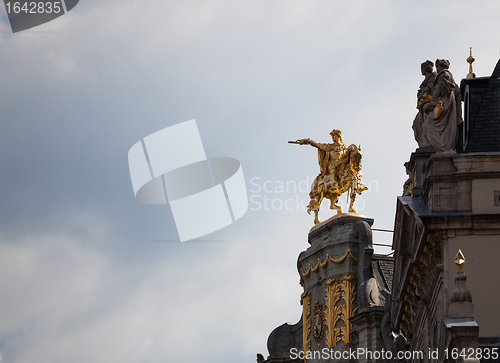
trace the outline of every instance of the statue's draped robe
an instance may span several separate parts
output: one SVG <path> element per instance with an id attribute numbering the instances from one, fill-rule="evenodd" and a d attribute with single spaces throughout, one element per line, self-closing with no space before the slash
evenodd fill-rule
<path id="1" fill-rule="evenodd" d="M 428 140 L 424 131 L 424 117 L 423 112 L 422 107 L 418 108 L 418 112 L 414 120 L 412 127 L 414 131 L 414 135 L 415 139 L 420 147 L 424 147 L 431 144 Z M 432 96 L 432 90 L 434 87 L 435 81 L 437 74 L 434 72 L 426 74 L 425 78 L 421 84 L 417 94 L 417 105 L 425 92 Z"/>
<path id="2" fill-rule="evenodd" d="M 323 148 L 318 148 L 318 161 L 320 168 L 320 172 L 312 184 L 310 195 L 312 199 L 317 193 L 317 189 L 320 183 L 324 182 L 326 176 L 330 176 L 328 179 L 336 182 L 335 167 L 334 163 L 338 161 L 345 151 L 346 147 L 342 144 L 338 145 L 332 144 L 321 144 Z"/>
<path id="3" fill-rule="evenodd" d="M 460 90 L 455 82 L 451 73 L 445 69 L 438 74 L 436 78 L 435 85 L 432 95 L 432 102 L 436 103 L 441 100 L 443 108 L 441 115 L 436 120 L 435 115 L 436 108 L 429 114 L 423 124 L 425 134 L 430 143 L 440 152 L 453 151 L 458 141 L 458 126 L 461 121 L 461 97 Z"/>
<path id="4" fill-rule="evenodd" d="M 342 144 L 338 145 L 332 144 L 322 144 L 324 149 L 318 148 L 318 161 L 320 168 L 320 174 L 328 175 L 335 172 L 336 163 L 340 160 L 345 151 L 346 147 Z"/>
<path id="5" fill-rule="evenodd" d="M 330 152 L 322 150 L 318 148 L 318 161 L 320 168 L 320 174 L 324 174 L 323 175 L 327 174 L 327 171 L 330 158 Z"/>

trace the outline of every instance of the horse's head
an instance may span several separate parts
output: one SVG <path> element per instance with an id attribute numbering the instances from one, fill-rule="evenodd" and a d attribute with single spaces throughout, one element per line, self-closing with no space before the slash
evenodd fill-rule
<path id="1" fill-rule="evenodd" d="M 357 171 L 361 170 L 361 158 L 362 160 L 361 146 L 357 147 L 355 144 L 352 144 L 348 147 L 347 152 L 349 155 L 349 162 L 353 169 Z"/>

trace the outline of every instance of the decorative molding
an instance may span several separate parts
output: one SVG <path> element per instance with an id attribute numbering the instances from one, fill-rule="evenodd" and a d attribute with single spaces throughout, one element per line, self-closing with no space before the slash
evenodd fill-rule
<path id="1" fill-rule="evenodd" d="M 318 262 L 317 262 L 316 266 L 312 267 L 314 266 L 310 263 L 308 269 L 305 273 L 303 269 L 299 270 L 301 271 L 301 277 L 307 277 L 310 275 L 311 271 L 313 272 L 317 272 L 319 268 L 320 267 L 325 268 L 327 265 L 329 261 L 331 261 L 338 264 L 342 263 L 347 257 L 349 254 L 353 260 L 357 263 L 359 260 L 356 256 L 354 256 L 350 250 L 349 248 L 347 251 L 342 257 L 338 258 L 334 258 L 329 254 L 327 254 L 327 256 L 324 262 L 321 261 L 321 258 L 318 258 Z"/>
<path id="2" fill-rule="evenodd" d="M 329 348 L 332 348 L 336 346 L 337 342 L 341 340 L 341 338 L 338 334 L 341 332 L 335 329 L 335 325 L 340 318 L 341 312 L 341 306 L 335 306 L 341 297 L 341 287 L 337 279 L 328 279 L 326 282 L 326 290 L 325 303 L 326 307 L 325 312 L 325 317 L 327 329 L 326 342 Z"/>
<path id="3" fill-rule="evenodd" d="M 303 307 L 303 348 L 304 356 L 307 356 L 307 352 L 311 352 L 311 342 L 310 338 L 312 327 L 312 321 L 310 317 L 311 313 L 311 295 L 308 291 L 301 294 L 301 300 L 300 302 Z"/>
<path id="4" fill-rule="evenodd" d="M 326 325 L 328 329 L 326 337 L 326 341 L 329 348 L 335 347 L 339 341 L 343 341 L 347 344 L 350 343 L 350 331 L 353 325 L 348 321 L 356 312 L 355 300 L 356 292 L 356 278 L 352 275 L 343 276 L 340 283 L 338 279 L 328 279 L 326 282 L 326 290 L 325 303 L 326 307 L 325 314 Z M 336 324 L 340 320 L 344 321 L 344 326 L 336 328 Z M 337 305 L 342 298 L 345 302 L 341 305 Z"/>
<path id="5" fill-rule="evenodd" d="M 346 344 L 350 342 L 350 332 L 352 325 L 349 320 L 355 313 L 357 309 L 355 305 L 356 289 L 356 277 L 352 275 L 342 277 L 342 282 L 344 294 L 343 298 L 345 301 L 344 309 L 344 313 L 342 318 L 344 321 L 347 328 L 348 326 L 346 338 L 345 342 Z"/>

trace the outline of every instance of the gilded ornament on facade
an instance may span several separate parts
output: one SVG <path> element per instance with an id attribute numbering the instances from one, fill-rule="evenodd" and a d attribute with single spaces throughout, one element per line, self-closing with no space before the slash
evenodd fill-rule
<path id="1" fill-rule="evenodd" d="M 330 254 L 326 254 L 328 255 L 323 263 L 319 257 L 316 266 L 312 267 L 314 266 L 310 263 L 308 269 L 305 273 L 303 269 L 301 269 L 301 277 L 307 277 L 309 276 L 311 272 L 317 272 L 319 269 L 319 267 L 325 268 L 327 265 L 329 261 L 331 261 L 338 264 L 342 263 L 347 257 L 348 255 L 356 262 L 360 261 L 359 260 L 356 256 L 354 256 L 350 250 L 349 248 L 347 251 L 342 257 L 338 258 L 333 258 Z"/>
<path id="2" fill-rule="evenodd" d="M 326 341 L 329 348 L 335 347 L 338 342 L 342 341 L 346 344 L 350 343 L 350 331 L 353 325 L 348 321 L 356 312 L 355 300 L 356 292 L 356 279 L 353 275 L 343 276 L 340 282 L 336 279 L 330 279 L 326 281 L 326 290 L 325 303 L 326 307 L 325 314 L 325 321 L 327 329 L 326 336 Z M 345 326 L 336 327 L 337 323 L 342 320 Z M 339 305 L 340 299 L 343 299 L 343 303 Z"/>
<path id="3" fill-rule="evenodd" d="M 459 272 L 460 271 L 461 271 L 463 267 L 465 262 L 465 258 L 461 250 L 462 249 L 459 249 L 456 256 L 454 261 L 456 266 Z"/>
<path id="4" fill-rule="evenodd" d="M 325 328 L 324 317 L 322 309 L 322 304 L 317 301 L 316 302 L 316 303 L 314 307 L 313 306 L 314 315 L 312 327 L 313 338 L 319 347 L 320 346 L 320 342 L 323 336 Z"/>
<path id="5" fill-rule="evenodd" d="M 421 97 L 418 102 L 417 108 L 422 109 L 424 105 L 432 100 L 431 95 L 429 95 L 426 91 Z M 424 112 L 422 112 L 424 121 L 426 120 L 427 114 Z"/>
<path id="6" fill-rule="evenodd" d="M 430 93 L 425 92 L 418 101 L 417 108 L 421 108 L 424 104 L 431 101 L 431 95 L 428 94 Z"/>
<path id="7" fill-rule="evenodd" d="M 303 351 L 305 356 L 306 353 L 311 351 L 311 342 L 310 338 L 312 327 L 312 319 L 310 318 L 311 312 L 311 295 L 308 291 L 301 294 L 301 304 L 303 307 Z"/>
<path id="8" fill-rule="evenodd" d="M 413 192 L 414 185 L 413 182 L 411 182 L 407 189 L 407 190 L 403 196 L 411 196 Z"/>
<path id="9" fill-rule="evenodd" d="M 438 231 L 434 233 L 431 233 L 427 235 L 427 240 L 425 241 L 429 242 L 432 239 L 436 237 L 443 236 L 447 234 L 447 232 L 443 230 L 444 231 Z"/>
<path id="10" fill-rule="evenodd" d="M 443 111 L 443 105 L 442 101 L 438 101 L 436 104 L 434 111 L 435 113 L 435 119 L 438 119 L 441 115 Z"/>
<path id="11" fill-rule="evenodd" d="M 365 185 L 361 184 L 362 171 L 361 170 L 361 160 L 362 158 L 361 147 L 354 144 L 347 146 L 343 143 L 340 130 L 334 129 L 330 134 L 332 138 L 332 143 L 319 143 L 310 139 L 300 139 L 296 141 L 289 141 L 289 143 L 304 145 L 310 145 L 318 149 L 318 160 L 320 168 L 320 172 L 312 184 L 310 194 L 310 202 L 308 206 L 308 213 L 314 212 L 315 217 L 314 224 L 320 223 L 318 214 L 322 200 L 325 198 L 329 199 L 331 203 L 330 208 L 337 210 L 337 215 L 342 214 L 342 208 L 337 203 L 341 195 L 346 192 L 350 198 L 349 213 L 356 213 L 353 205 L 357 194 L 361 194 L 363 191 L 368 189 Z"/>

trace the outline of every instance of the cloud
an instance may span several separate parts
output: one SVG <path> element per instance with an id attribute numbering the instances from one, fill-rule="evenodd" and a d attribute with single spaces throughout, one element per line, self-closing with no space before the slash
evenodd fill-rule
<path id="1" fill-rule="evenodd" d="M 142 246 L 161 255 L 160 259 L 150 259 L 139 256 L 134 260 L 118 258 L 105 249 L 107 230 L 90 215 L 79 215 L 61 223 L 60 230 L 56 235 L 26 236 L 20 240 L 2 242 L 2 252 L 0 289 L 2 293 L 2 328 L 0 332 L 1 352 L 7 361 L 18 362 L 87 362 L 96 360 L 109 362 L 170 361 L 198 362 L 219 360 L 230 362 L 231 352 L 235 349 L 242 354 L 253 355 L 257 346 L 263 351 L 266 335 L 274 324 L 279 325 L 286 319 L 283 312 L 292 312 L 289 317 L 299 319 L 297 273 L 289 260 L 293 253 L 280 253 L 280 243 L 273 245 L 254 242 L 249 236 L 234 243 L 180 245 L 185 251 L 172 258 L 170 244 L 150 243 Z M 188 254 L 194 248 L 205 252 L 201 254 Z M 276 312 L 281 311 L 277 321 Z"/>

